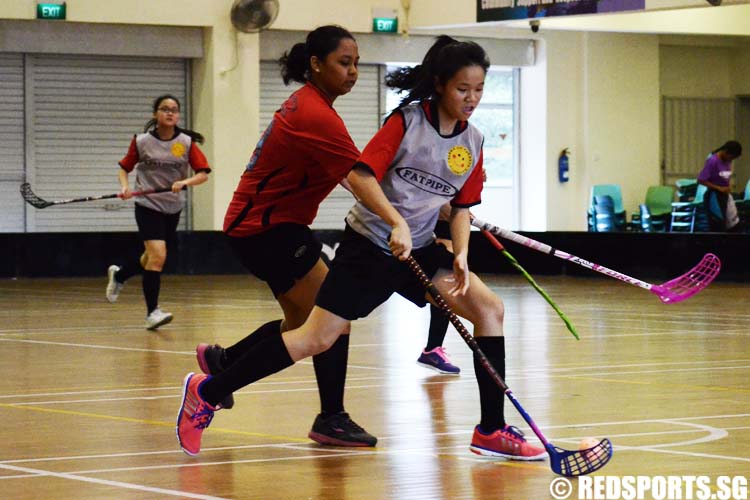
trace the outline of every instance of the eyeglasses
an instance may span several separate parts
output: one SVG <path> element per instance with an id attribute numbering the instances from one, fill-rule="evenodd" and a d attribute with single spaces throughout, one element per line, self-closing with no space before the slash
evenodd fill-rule
<path id="1" fill-rule="evenodd" d="M 159 109 L 157 110 L 166 114 L 177 114 L 180 112 L 179 108 L 160 107 Z"/>

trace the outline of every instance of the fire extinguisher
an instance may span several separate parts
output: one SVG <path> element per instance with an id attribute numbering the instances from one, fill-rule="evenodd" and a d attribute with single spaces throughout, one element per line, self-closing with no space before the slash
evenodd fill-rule
<path id="1" fill-rule="evenodd" d="M 559 156 L 558 163 L 558 177 L 560 183 L 564 183 L 569 181 L 569 159 L 568 155 L 570 154 L 568 148 L 564 148 L 561 152 Z"/>

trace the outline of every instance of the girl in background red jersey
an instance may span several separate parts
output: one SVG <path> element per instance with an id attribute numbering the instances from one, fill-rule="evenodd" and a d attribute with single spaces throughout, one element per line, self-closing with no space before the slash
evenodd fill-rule
<path id="1" fill-rule="evenodd" d="M 403 69 L 385 80 L 389 86 L 408 92 L 398 108 L 370 141 L 347 178 L 358 201 L 348 214 L 346 232 L 308 318 L 301 327 L 259 342 L 229 369 L 215 377 L 189 373 L 184 380 L 182 405 L 178 416 L 177 433 L 181 447 L 190 454 L 199 451 L 202 434 L 210 422 L 217 404 L 229 393 L 279 371 L 308 356 L 324 351 L 354 319 L 364 317 L 396 292 L 422 307 L 429 299 L 415 275 L 403 261 L 413 254 L 455 313 L 472 322 L 477 343 L 498 372 L 504 376 L 503 302 L 468 268 L 469 207 L 481 202 L 483 135 L 467 121 L 480 101 L 489 62 L 483 49 L 474 43 L 458 41 L 443 35 L 432 46 L 421 65 Z M 480 394 L 481 420 L 474 430 L 470 449 L 478 454 L 524 460 L 536 460 L 544 458 L 546 451 L 527 442 L 520 431 L 504 422 L 503 394 L 475 357 L 475 370 Z M 440 209 L 448 200 L 451 204 L 450 229 L 455 255 L 436 243 L 433 231 Z"/>
<path id="2" fill-rule="evenodd" d="M 204 143 L 204 138 L 200 133 L 178 127 L 180 112 L 180 101 L 172 95 L 161 95 L 153 101 L 153 118 L 145 125 L 143 133 L 134 136 L 126 155 L 119 163 L 120 168 L 118 177 L 121 187 L 122 200 L 132 198 L 128 179 L 129 173 L 135 170 L 137 191 L 172 187 L 170 192 L 141 196 L 135 199 L 135 214 L 140 236 L 146 248 L 141 257 L 121 266 L 111 265 L 108 269 L 107 299 L 112 303 L 116 301 L 127 279 L 137 274 L 143 273 L 142 287 L 147 308 L 146 327 L 153 330 L 172 321 L 172 314 L 161 310 L 158 303 L 162 270 L 167 256 L 167 243 L 173 244 L 184 200 L 182 191 L 185 187 L 198 185 L 207 181 L 210 169 L 205 156 L 195 143 Z M 187 178 L 190 168 L 196 173 Z"/>
<path id="3" fill-rule="evenodd" d="M 249 271 L 268 284 L 283 311 L 284 319 L 267 323 L 239 342 L 226 348 L 217 345 L 199 344 L 196 349 L 199 365 L 204 373 L 216 375 L 229 368 L 257 344 L 270 337 L 280 338 L 281 332 L 298 327 L 303 324 L 314 304 L 315 296 L 329 269 L 321 258 L 322 246 L 309 228 L 322 201 L 345 177 L 360 154 L 341 119 L 332 106 L 336 98 L 351 91 L 357 80 L 359 55 L 355 38 L 346 30 L 338 26 L 323 26 L 309 33 L 305 43 L 298 43 L 280 59 L 284 84 L 294 81 L 305 84 L 282 104 L 260 139 L 241 177 L 225 216 L 224 231 L 234 252 Z M 321 412 L 316 418 L 308 436 L 319 443 L 343 446 L 375 446 L 377 439 L 353 422 L 344 409 L 344 388 L 348 358 L 349 324 L 342 326 L 332 348 L 313 357 L 321 404 Z M 223 408 L 233 407 L 232 389 L 221 401 Z"/>

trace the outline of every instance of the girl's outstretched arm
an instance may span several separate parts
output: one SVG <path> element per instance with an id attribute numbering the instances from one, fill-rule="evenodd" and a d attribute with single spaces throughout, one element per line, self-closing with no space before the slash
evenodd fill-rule
<path id="1" fill-rule="evenodd" d="M 353 193 L 368 209 L 380 217 L 392 227 L 389 246 L 394 256 L 404 261 L 409 257 L 412 247 L 410 230 L 407 223 L 386 197 L 375 176 L 369 169 L 362 167 L 354 167 L 347 177 Z"/>

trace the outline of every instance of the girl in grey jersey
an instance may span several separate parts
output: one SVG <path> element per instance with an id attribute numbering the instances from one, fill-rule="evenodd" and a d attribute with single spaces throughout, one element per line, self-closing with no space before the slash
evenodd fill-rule
<path id="1" fill-rule="evenodd" d="M 184 201 L 183 191 L 186 187 L 202 184 L 207 180 L 210 169 L 205 156 L 195 143 L 201 143 L 205 140 L 201 134 L 178 127 L 180 104 L 177 98 L 171 95 L 162 95 L 153 101 L 153 117 L 146 125 L 143 133 L 134 136 L 126 155 L 119 163 L 119 179 L 123 200 L 132 197 L 129 181 L 129 173 L 135 170 L 137 191 L 171 187 L 171 191 L 136 197 L 135 202 L 135 214 L 140 236 L 144 244 L 144 251 L 141 257 L 121 266 L 111 265 L 108 270 L 108 283 L 105 295 L 110 302 L 115 302 L 126 280 L 136 274 L 143 274 L 143 292 L 147 308 L 146 325 L 147 329 L 155 329 L 170 322 L 173 314 L 160 310 L 158 303 L 161 273 L 167 256 L 167 242 L 173 242 Z M 191 168 L 195 174 L 189 176 Z"/>

